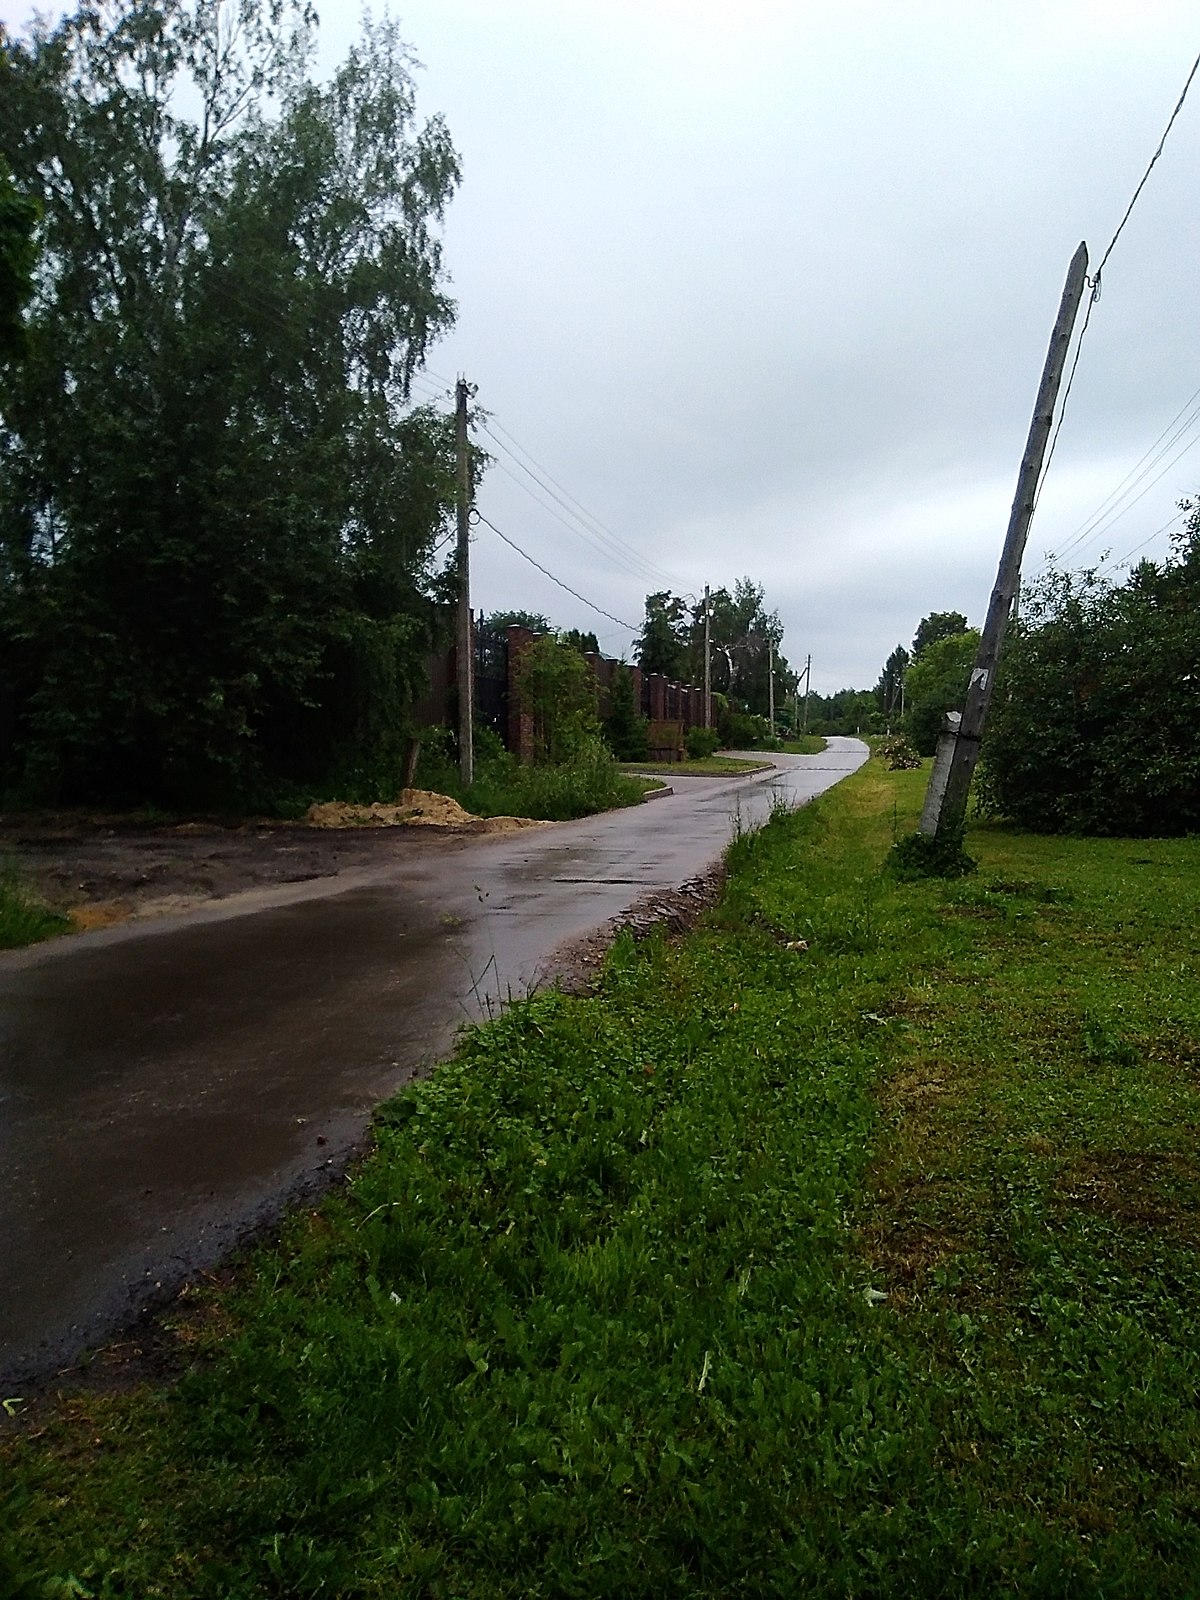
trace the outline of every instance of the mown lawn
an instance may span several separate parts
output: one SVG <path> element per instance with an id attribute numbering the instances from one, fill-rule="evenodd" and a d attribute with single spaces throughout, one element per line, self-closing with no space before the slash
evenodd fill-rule
<path id="1" fill-rule="evenodd" d="M 819 803 L 735 844 L 725 899 L 704 928 L 681 943 L 618 944 L 597 996 L 537 998 L 469 1037 L 458 1059 L 380 1113 L 377 1150 L 343 1194 L 295 1218 L 278 1247 L 257 1254 L 232 1295 L 192 1297 L 177 1327 L 197 1366 L 173 1388 L 70 1398 L 5 1450 L 10 1593 L 109 1596 L 854 1596 L 1178 1596 L 1196 1592 L 1200 1561 L 1200 1159 L 1200 1009 L 1195 986 L 1200 840 L 1073 842 L 975 830 L 979 875 L 953 884 L 896 882 L 879 870 L 894 833 L 912 827 L 925 780 L 872 763 Z"/>

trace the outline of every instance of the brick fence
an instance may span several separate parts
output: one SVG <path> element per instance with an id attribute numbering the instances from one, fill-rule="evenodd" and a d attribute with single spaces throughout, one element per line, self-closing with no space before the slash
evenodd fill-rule
<path id="1" fill-rule="evenodd" d="M 688 729 L 705 725 L 703 688 L 674 682 L 662 674 L 644 673 L 638 665 L 628 666 L 633 683 L 634 703 L 651 724 L 651 754 L 654 759 L 677 759 Z M 504 648 L 497 650 L 494 638 L 488 645 L 487 671 L 501 680 L 490 706 L 488 720 L 510 750 L 523 761 L 531 760 L 533 749 L 533 720 L 520 709 L 515 674 L 522 653 L 540 636 L 515 624 L 504 631 Z M 430 691 L 413 710 L 418 727 L 452 722 L 457 675 L 455 649 L 429 660 Z M 583 655 L 596 683 L 596 714 L 602 721 L 610 712 L 612 684 L 620 662 L 594 652 Z"/>

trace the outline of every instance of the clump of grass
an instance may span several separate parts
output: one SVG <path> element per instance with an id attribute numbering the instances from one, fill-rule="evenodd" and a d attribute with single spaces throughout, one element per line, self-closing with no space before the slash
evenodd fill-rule
<path id="1" fill-rule="evenodd" d="M 71 921 L 66 915 L 45 905 L 23 887 L 13 866 L 0 866 L 0 949 L 19 948 L 67 932 Z"/>

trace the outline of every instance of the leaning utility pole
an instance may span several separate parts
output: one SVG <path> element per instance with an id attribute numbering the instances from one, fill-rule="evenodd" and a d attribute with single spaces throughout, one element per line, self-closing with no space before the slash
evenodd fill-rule
<path id="1" fill-rule="evenodd" d="M 458 697 L 458 726 L 461 782 L 468 788 L 473 780 L 474 759 L 473 736 L 473 697 L 474 651 L 469 578 L 469 539 L 472 484 L 468 430 L 468 383 L 460 376 L 456 385 L 457 530 L 458 593 L 456 627 L 456 677 Z"/>
<path id="2" fill-rule="evenodd" d="M 1071 261 L 1039 388 L 995 584 L 957 731 L 947 731 L 932 773 L 919 831 L 945 839 L 960 831 L 965 817 L 969 788 L 977 759 L 1006 629 L 1020 577 L 1020 564 L 1029 530 L 1058 393 L 1075 319 L 1087 278 L 1087 245 L 1081 243 Z"/>
<path id="3" fill-rule="evenodd" d="M 711 709 L 710 623 L 710 590 L 707 584 L 704 591 L 704 728 L 710 728 L 712 724 Z"/>

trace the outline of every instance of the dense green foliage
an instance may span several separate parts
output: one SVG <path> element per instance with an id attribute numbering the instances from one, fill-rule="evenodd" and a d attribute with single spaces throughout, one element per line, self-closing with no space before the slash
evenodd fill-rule
<path id="1" fill-rule="evenodd" d="M 898 644 L 888 657 L 874 691 L 879 711 L 884 720 L 885 728 L 890 729 L 893 724 L 898 721 L 904 710 L 904 679 L 912 658 L 908 650 L 902 645 Z"/>
<path id="2" fill-rule="evenodd" d="M 980 641 L 979 630 L 963 628 L 933 639 L 914 655 L 906 674 L 906 710 L 903 727 L 918 752 L 927 757 L 935 752 L 947 710 L 960 710 L 963 704 Z"/>
<path id="3" fill-rule="evenodd" d="M 464 789 L 460 780 L 457 740 L 451 729 L 434 727 L 423 732 L 416 786 L 451 796 L 473 815 L 485 817 L 506 816 L 563 821 L 641 802 L 646 786 L 621 774 L 605 744 L 593 735 L 579 741 L 570 759 L 558 764 L 520 764 L 488 727 L 476 726 L 474 782 Z"/>
<path id="4" fill-rule="evenodd" d="M 685 737 L 685 746 L 688 758 L 692 760 L 702 760 L 713 755 L 720 745 L 720 735 L 716 729 L 700 726 L 689 729 Z"/>
<path id="5" fill-rule="evenodd" d="M 41 213 L 40 205 L 17 189 L 6 163 L 0 158 L 0 366 L 24 354 L 28 346 L 21 313 L 32 289 L 32 276 L 36 253 L 34 231 Z M 0 64 L 0 92 L 5 87 L 5 69 Z"/>
<path id="6" fill-rule="evenodd" d="M 1200 671 L 1200 507 L 1192 507 L 1188 524 L 1167 561 L 1139 563 L 1122 583 L 1107 581 L 1093 573 L 1052 573 L 1027 593 L 1020 625 L 1011 631 L 985 738 L 980 794 L 985 804 L 1029 828 L 1103 834 L 1176 834 L 1200 830 L 1200 723 L 1197 688 Z"/>
<path id="7" fill-rule="evenodd" d="M 522 714 L 532 721 L 534 761 L 558 765 L 570 761 L 585 741 L 599 742 L 600 726 L 596 716 L 598 690 L 595 677 L 580 651 L 556 635 L 543 635 L 529 642 L 520 652 L 513 671 L 514 688 Z"/>
<path id="8" fill-rule="evenodd" d="M 609 710 L 604 725 L 604 735 L 615 757 L 621 761 L 645 761 L 648 755 L 648 719 L 641 715 L 636 699 L 633 674 L 623 662 L 616 666 L 609 689 Z"/>
<path id="9" fill-rule="evenodd" d="M 869 767 L 833 796 L 736 844 L 724 903 L 691 939 L 618 944 L 594 996 L 542 995 L 469 1037 L 458 1059 L 381 1111 L 376 1151 L 341 1196 L 295 1217 L 279 1246 L 259 1253 L 230 1298 L 205 1290 L 179 1312 L 180 1348 L 201 1360 L 174 1391 L 81 1395 L 5 1454 L 11 1589 L 104 1597 L 414 1596 L 479 1600 L 636 1597 L 1071 1596 L 1073 1600 L 1165 1600 L 1191 1592 L 1200 1562 L 1196 1390 L 1200 1382 L 1196 1054 L 1200 996 L 1177 977 L 1196 957 L 1200 840 L 1159 843 L 1131 869 L 1129 845 L 977 832 L 970 842 L 986 868 L 971 881 L 904 883 L 880 871 L 894 826 L 912 826 L 923 776 Z"/>
<path id="10" fill-rule="evenodd" d="M 967 631 L 967 619 L 963 614 L 955 612 L 934 612 L 923 617 L 917 628 L 912 645 L 911 660 L 919 657 L 926 649 L 942 640 L 960 635 Z"/>
<path id="11" fill-rule="evenodd" d="M 441 120 L 416 125 L 409 55 L 391 23 L 371 25 L 326 86 L 311 78 L 314 17 L 298 0 L 104 0 L 10 46 L 0 113 L 0 152 L 43 211 L 25 358 L 4 391 L 0 443 L 0 675 L 10 687 L 0 777 L 36 796 L 146 798 L 169 802 L 236 801 L 352 767 L 394 776 L 438 613 L 433 555 L 453 494 L 453 427 L 444 417 L 407 408 L 409 382 L 430 341 L 452 321 L 433 228 L 458 181 L 458 163 Z"/>
<path id="12" fill-rule="evenodd" d="M 746 578 L 737 581 L 731 591 L 723 587 L 713 591 L 709 598 L 710 679 L 712 691 L 726 696 L 732 709 L 764 716 L 768 713 L 770 661 L 774 651 L 775 695 L 780 720 L 790 713 L 798 679 L 779 651 L 783 628 L 777 613 L 765 611 L 763 587 Z M 635 649 L 642 671 L 662 673 L 671 680 L 704 685 L 704 600 L 689 604 L 687 600 L 665 591 L 647 596 L 645 622 Z"/>

